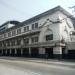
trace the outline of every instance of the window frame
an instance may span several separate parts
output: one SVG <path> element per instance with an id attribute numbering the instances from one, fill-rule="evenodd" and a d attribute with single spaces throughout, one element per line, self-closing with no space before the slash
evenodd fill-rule
<path id="1" fill-rule="evenodd" d="M 48 34 L 50 35 L 46 35 L 46 41 L 54 40 L 53 39 L 53 34 Z"/>

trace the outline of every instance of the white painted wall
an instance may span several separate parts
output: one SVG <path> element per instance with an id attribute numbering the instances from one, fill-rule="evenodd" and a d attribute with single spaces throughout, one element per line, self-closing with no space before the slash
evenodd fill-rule
<path id="1" fill-rule="evenodd" d="M 59 19 L 59 12 L 56 12 L 52 14 L 42 18 L 42 19 L 41 18 L 39 22 L 40 22 L 40 26 L 42 26 L 42 28 L 41 28 L 40 36 L 39 36 L 39 42 L 45 42 L 46 40 L 45 40 L 45 36 L 47 35 L 45 34 L 48 28 L 52 30 L 53 33 L 53 40 L 60 40 L 60 28 L 59 28 L 60 26 L 59 25 L 60 25 L 58 22 L 57 24 L 52 24 L 51 22 L 47 21 L 48 17 L 51 21 L 57 21 L 57 19 Z M 43 25 L 45 21 L 46 22 L 47 21 L 47 23 L 45 25 Z M 43 26 L 42 25 L 43 25 Z"/>
<path id="2" fill-rule="evenodd" d="M 63 37 L 65 40 L 66 41 L 70 40 L 70 31 L 73 31 L 74 29 L 73 25 L 70 19 L 68 18 L 66 18 L 68 17 L 61 12 L 59 11 L 56 12 L 55 13 L 42 17 L 40 20 L 36 21 L 37 22 L 38 22 L 40 28 L 41 26 L 41 31 L 39 36 L 38 34 L 39 38 L 39 42 L 45 42 L 46 40 L 45 36 L 47 35 L 45 34 L 51 34 L 50 31 L 51 29 L 52 30 L 53 36 L 53 40 L 61 40 Z M 59 23 L 53 24 L 51 22 L 47 21 L 47 19 L 51 19 L 50 20 L 55 22 L 56 21 L 59 19 L 60 20 L 62 20 L 62 22 L 63 23 Z M 29 30 L 32 30 L 32 24 L 35 23 L 35 22 L 28 24 L 29 28 Z M 22 33 L 25 32 L 23 30 L 25 26 L 28 26 L 26 25 L 21 27 Z M 66 19 L 67 21 L 71 27 L 70 29 L 66 22 Z M 65 32 L 67 31 L 64 31 L 66 26 L 68 33 Z M 43 25 L 46 21 L 47 23 L 44 25 Z M 65 19 L 63 20 L 61 19 Z M 50 30 L 48 30 L 49 28 Z M 17 30 L 17 29 L 16 28 L 16 30 Z M 8 33 L 8 32 L 7 31 L 7 33 Z M 20 35 L 20 34 L 19 33 L 19 35 Z"/>
<path id="3" fill-rule="evenodd" d="M 60 11 L 59 15 L 59 19 L 62 20 L 62 23 L 60 23 L 60 39 L 64 38 L 65 41 L 71 41 L 70 34 L 72 30 L 73 32 L 74 28 L 73 24 L 71 20 L 71 19 L 62 13 Z M 65 31 L 66 28 L 67 31 Z"/>

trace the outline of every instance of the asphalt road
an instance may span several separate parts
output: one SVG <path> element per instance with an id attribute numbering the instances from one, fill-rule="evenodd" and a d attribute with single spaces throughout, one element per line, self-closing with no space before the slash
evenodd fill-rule
<path id="1" fill-rule="evenodd" d="M 75 68 L 65 67 L 66 66 L 52 65 L 53 64 L 49 65 L 51 64 L 38 63 L 25 61 L 14 60 L 10 60 L 6 59 L 8 60 L 4 59 L 0 59 L 0 75 L 75 75 Z"/>

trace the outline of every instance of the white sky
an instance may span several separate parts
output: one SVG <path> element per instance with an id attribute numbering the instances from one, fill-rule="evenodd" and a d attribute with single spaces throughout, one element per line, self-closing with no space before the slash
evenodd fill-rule
<path id="1" fill-rule="evenodd" d="M 71 9 L 67 8 L 75 5 L 75 0 L 0 0 L 0 25 L 7 21 L 12 20 L 14 20 L 23 21 L 32 17 L 41 13 L 50 9 L 59 5 L 61 6 L 68 11 L 71 12 Z"/>

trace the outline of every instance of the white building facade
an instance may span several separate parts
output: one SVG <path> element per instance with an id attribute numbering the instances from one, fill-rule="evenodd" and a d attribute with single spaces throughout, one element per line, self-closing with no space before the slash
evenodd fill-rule
<path id="1" fill-rule="evenodd" d="M 70 42 L 71 42 L 75 41 L 72 39 L 72 33 L 74 32 L 74 28 L 71 18 L 72 17 L 69 13 L 59 6 L 57 7 L 52 9 L 39 15 L 38 15 L 23 22 L 18 25 L 14 26 L 11 28 L 9 28 L 2 32 L 0 32 L 0 55 L 3 56 L 18 56 L 33 57 L 37 57 L 46 58 L 44 57 L 53 58 L 65 58 L 70 57 L 72 56 L 70 51 L 74 51 L 75 47 L 74 49 L 70 44 Z M 72 52 L 72 53 L 74 57 L 74 52 Z M 71 46 L 72 48 L 70 49 L 69 47 Z"/>

